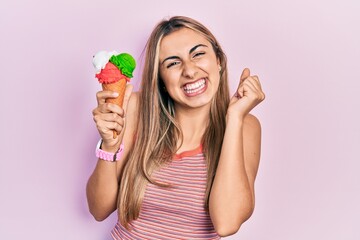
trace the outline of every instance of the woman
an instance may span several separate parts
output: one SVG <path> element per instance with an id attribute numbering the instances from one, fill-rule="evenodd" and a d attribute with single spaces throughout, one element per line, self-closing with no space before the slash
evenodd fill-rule
<path id="1" fill-rule="evenodd" d="M 254 207 L 254 183 L 259 163 L 261 135 L 260 124 L 256 117 L 248 113 L 265 98 L 257 76 L 250 76 L 249 68 L 243 71 L 236 94 L 230 98 L 229 94 L 226 56 L 215 38 L 209 30 L 197 21 L 186 17 L 177 16 L 161 22 L 153 30 L 146 47 L 146 56 L 141 87 L 139 93 L 131 93 L 132 89 L 131 84 L 127 87 L 123 108 L 105 102 L 106 99 L 116 97 L 114 92 L 102 91 L 97 93 L 98 106 L 93 111 L 94 119 L 102 139 L 101 150 L 120 160 L 111 162 L 99 158 L 97 165 L 88 182 L 87 195 L 90 212 L 98 222 L 108 217 L 117 208 L 119 220 L 112 232 L 113 239 L 216 239 L 236 233 L 240 227 L 252 214 Z M 112 130 L 118 131 L 119 136 L 113 140 Z M 125 150 L 118 151 L 122 142 Z"/>

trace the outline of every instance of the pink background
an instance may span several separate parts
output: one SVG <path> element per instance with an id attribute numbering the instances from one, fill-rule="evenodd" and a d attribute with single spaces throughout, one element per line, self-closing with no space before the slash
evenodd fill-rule
<path id="1" fill-rule="evenodd" d="M 0 239 L 69 239 L 106 240 L 116 220 L 115 214 L 100 224 L 88 212 L 85 194 L 86 182 L 95 165 L 94 147 L 99 137 L 92 119 L 91 111 L 96 105 L 95 94 L 100 88 L 94 77 L 94 71 L 91 63 L 93 54 L 100 50 L 115 50 L 131 52 L 140 63 L 133 82 L 138 89 L 141 52 L 152 27 L 165 16 L 186 15 L 198 19 L 210 28 L 219 39 L 228 56 L 232 91 L 235 91 L 242 68 L 247 67 L 260 77 L 267 96 L 266 101 L 252 112 L 262 121 L 263 133 L 262 160 L 256 184 L 257 200 L 256 209 L 252 217 L 237 234 L 226 239 L 239 239 L 302 240 L 306 239 L 359 240 L 360 193 L 359 189 L 360 101 L 357 95 L 360 89 L 360 4 L 358 0 L 234 1 L 196 1 L 192 0 L 172 1 L 109 1 L 68 0 L 46 1 L 6 0 L 0 2 L 0 63 L 2 86 L 0 90 L 0 121 L 1 142 L 0 179 Z"/>

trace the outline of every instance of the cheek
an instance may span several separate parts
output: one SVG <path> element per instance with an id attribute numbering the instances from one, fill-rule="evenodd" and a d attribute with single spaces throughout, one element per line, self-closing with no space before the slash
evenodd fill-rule
<path id="1" fill-rule="evenodd" d="M 161 78 L 163 82 L 166 87 L 170 87 L 177 84 L 178 82 L 179 77 L 179 73 L 176 71 L 165 71 L 162 73 L 160 73 Z"/>
<path id="2" fill-rule="evenodd" d="M 163 71 L 160 71 L 159 74 L 161 80 L 165 86 L 166 88 L 167 86 L 169 81 L 169 77 L 167 73 Z"/>
<path id="3" fill-rule="evenodd" d="M 216 60 L 208 58 L 209 59 L 203 59 L 202 61 L 198 62 L 198 66 L 203 69 L 210 73 L 212 73 L 218 71 L 218 65 Z"/>
<path id="4" fill-rule="evenodd" d="M 175 91 L 177 90 L 174 90 L 178 88 L 176 84 L 178 82 L 173 79 L 175 78 L 170 78 L 172 77 L 168 75 L 168 74 L 166 75 L 164 75 L 164 77 L 162 79 L 165 89 L 166 87 L 166 91 L 171 97 L 172 99 L 173 97 L 174 91 Z"/>

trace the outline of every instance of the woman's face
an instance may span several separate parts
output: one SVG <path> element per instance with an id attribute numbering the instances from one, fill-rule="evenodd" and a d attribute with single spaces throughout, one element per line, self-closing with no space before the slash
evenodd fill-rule
<path id="1" fill-rule="evenodd" d="M 220 76 L 219 69 L 219 62 L 217 58 L 210 42 L 200 34 L 188 28 L 183 28 L 174 32 L 163 38 L 160 44 L 159 68 L 160 76 L 164 83 L 166 90 L 175 103 L 175 107 L 196 108 L 209 105 L 218 88 Z"/>

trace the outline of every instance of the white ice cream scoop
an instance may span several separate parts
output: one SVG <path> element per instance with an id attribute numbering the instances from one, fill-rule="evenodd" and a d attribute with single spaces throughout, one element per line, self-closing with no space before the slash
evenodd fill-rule
<path id="1" fill-rule="evenodd" d="M 95 68 L 96 72 L 96 73 L 100 73 L 101 70 L 105 68 L 105 66 L 109 61 L 110 57 L 114 55 L 118 55 L 119 53 L 115 51 L 110 52 L 104 51 L 100 51 L 94 55 L 93 60 L 93 64 Z"/>

